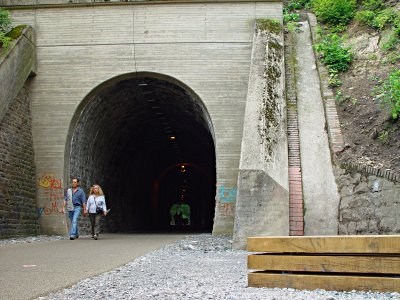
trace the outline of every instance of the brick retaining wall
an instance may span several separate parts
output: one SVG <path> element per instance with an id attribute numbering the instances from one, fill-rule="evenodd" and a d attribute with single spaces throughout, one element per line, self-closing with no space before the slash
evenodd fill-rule
<path id="1" fill-rule="evenodd" d="M 24 86 L 20 92 L 11 104 L 8 110 L 0 124 L 0 228 L 0 238 L 5 238 L 18 236 L 35 235 L 39 234 L 39 228 L 35 197 L 35 171 L 33 146 L 31 126 L 29 90 Z"/>

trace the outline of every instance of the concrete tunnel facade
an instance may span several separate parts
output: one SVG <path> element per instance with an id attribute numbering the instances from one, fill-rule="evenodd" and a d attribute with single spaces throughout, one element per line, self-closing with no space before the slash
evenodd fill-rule
<path id="1" fill-rule="evenodd" d="M 56 6 L 40 0 L 30 4 L 9 7 L 14 23 L 31 25 L 36 35 L 31 41 L 35 45 L 37 76 L 30 81 L 33 146 L 37 180 L 36 201 L 40 227 L 43 234 L 67 234 L 67 219 L 60 212 L 64 193 L 72 176 L 79 176 L 86 191 L 91 184 L 98 183 L 104 188 L 111 211 L 107 225 L 109 231 L 166 230 L 168 207 L 184 189 L 191 204 L 193 217 L 193 229 L 220 234 L 233 234 L 234 228 L 243 133 L 256 18 L 282 20 L 282 1 L 189 1 L 185 2 L 165 1 L 70 3 L 66 0 Z M 179 169 L 183 164 L 187 171 L 184 175 Z M 169 139 L 175 133 L 176 141 Z M 288 223 L 283 216 L 281 223 Z"/>

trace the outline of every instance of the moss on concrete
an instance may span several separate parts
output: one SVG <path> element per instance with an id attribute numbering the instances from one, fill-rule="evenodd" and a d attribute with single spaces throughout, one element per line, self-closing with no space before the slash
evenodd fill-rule
<path id="1" fill-rule="evenodd" d="M 283 47 L 275 37 L 269 32 L 267 35 L 266 47 L 265 66 L 264 73 L 265 83 L 262 94 L 262 107 L 260 111 L 260 120 L 263 120 L 263 125 L 258 128 L 262 143 L 265 143 L 266 151 L 266 155 L 265 159 L 269 160 L 273 153 L 274 148 L 277 143 L 275 135 L 280 123 L 280 116 L 279 93 L 278 88 L 282 75 L 281 65 L 283 57 Z"/>
<path id="2" fill-rule="evenodd" d="M 259 30 L 264 31 L 268 31 L 273 33 L 278 34 L 283 30 L 283 28 L 281 24 L 278 20 L 272 19 L 256 19 L 256 23 Z"/>
<path id="3" fill-rule="evenodd" d="M 8 37 L 9 37 L 14 40 L 20 37 L 23 31 L 27 26 L 28 25 L 19 25 L 15 27 L 12 30 L 5 35 Z"/>

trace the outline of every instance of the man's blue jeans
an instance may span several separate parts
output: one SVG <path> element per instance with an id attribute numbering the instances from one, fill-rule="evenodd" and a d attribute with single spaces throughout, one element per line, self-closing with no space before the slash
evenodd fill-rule
<path id="1" fill-rule="evenodd" d="M 71 221 L 71 225 L 70 236 L 76 237 L 79 235 L 78 232 L 78 218 L 80 214 L 82 207 L 80 206 L 74 206 L 74 210 L 73 211 L 69 211 L 69 217 Z"/>

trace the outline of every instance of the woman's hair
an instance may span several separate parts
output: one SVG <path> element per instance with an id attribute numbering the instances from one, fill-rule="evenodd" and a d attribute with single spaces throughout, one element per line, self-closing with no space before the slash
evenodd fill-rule
<path id="1" fill-rule="evenodd" d="M 99 191 L 99 195 L 104 195 L 104 194 L 101 187 L 97 184 L 93 184 L 95 185 L 92 185 L 90 189 L 89 194 L 90 195 L 94 194 L 94 190 L 93 192 L 95 186 L 97 186 Z"/>

